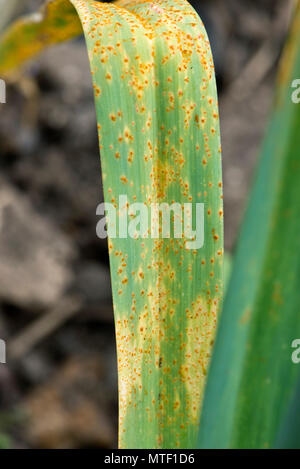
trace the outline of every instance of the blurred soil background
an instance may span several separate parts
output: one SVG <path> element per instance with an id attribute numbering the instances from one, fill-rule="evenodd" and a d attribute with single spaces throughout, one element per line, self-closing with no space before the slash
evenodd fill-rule
<path id="1" fill-rule="evenodd" d="M 106 242 L 96 237 L 96 206 L 103 200 L 94 105 L 87 55 L 83 40 L 79 39 L 48 50 L 24 71 L 15 75 L 7 90 L 7 103 L 0 108 L 0 337 L 7 341 L 7 365 L 0 365 L 0 444 L 18 448 L 114 448 L 117 444 L 117 376 L 113 316 Z M 200 14 L 208 30 L 214 53 L 220 101 L 223 153 L 225 205 L 225 238 L 227 251 L 233 252 L 241 219 L 245 206 L 271 105 L 278 61 L 286 34 L 292 9 L 292 0 L 196 0 L 191 2 Z M 43 0 L 20 1 L 24 13 L 34 11 Z"/>

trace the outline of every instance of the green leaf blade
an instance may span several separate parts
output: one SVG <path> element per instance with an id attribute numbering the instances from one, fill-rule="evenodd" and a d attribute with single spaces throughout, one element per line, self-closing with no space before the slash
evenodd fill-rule
<path id="1" fill-rule="evenodd" d="M 211 55 L 205 31 L 194 11 L 184 2 L 154 2 L 119 2 L 118 6 L 93 4 L 88 13 L 80 9 L 80 1 L 74 3 L 89 20 L 84 25 L 95 86 L 102 83 L 102 90 L 96 92 L 96 110 L 101 127 L 102 165 L 106 201 L 117 203 L 120 195 L 126 194 L 130 204 L 137 202 L 150 203 L 203 201 L 209 214 L 206 218 L 205 249 L 196 251 L 185 250 L 185 240 L 121 239 L 110 240 L 110 256 L 118 351 L 120 402 L 120 447 L 158 448 L 195 447 L 202 393 L 223 285 L 222 261 L 223 249 L 221 165 L 217 102 Z M 101 45 L 106 67 L 100 67 L 96 33 L 92 25 L 98 21 L 101 34 Z M 117 125 L 110 123 L 109 116 L 116 120 Z M 113 26 L 108 19 L 113 16 Z M 115 27 L 116 21 L 122 26 Z"/>
<path id="2" fill-rule="evenodd" d="M 109 246 L 118 356 L 120 417 L 119 439 L 121 448 L 195 448 L 203 392 L 223 290 L 223 204 L 219 121 L 217 95 L 211 51 L 203 24 L 190 5 L 184 0 L 118 2 L 113 4 L 84 0 L 71 0 L 81 19 L 86 40 L 93 80 L 98 124 L 105 201 L 115 207 L 118 213 L 117 224 L 127 219 L 127 203 L 119 200 L 126 195 L 128 204 L 141 203 L 150 211 L 152 204 L 173 204 L 204 203 L 204 247 L 187 250 L 188 236 L 152 239 L 148 229 L 146 238 L 109 238 Z"/>
<path id="3" fill-rule="evenodd" d="M 300 137 L 299 131 L 300 119 L 299 107 L 291 101 L 291 83 L 300 73 L 300 6 L 298 1 L 295 23 L 282 62 L 274 111 L 262 154 L 262 159 L 242 230 L 229 288 L 225 301 L 207 386 L 200 428 L 199 448 L 268 448 L 273 446 L 275 437 L 294 388 L 297 372 L 296 366 L 291 361 L 291 344 L 293 339 L 299 337 L 300 329 L 298 276 L 300 259 L 299 222 L 298 214 L 300 203 L 299 182 L 300 172 L 299 159 Z"/>

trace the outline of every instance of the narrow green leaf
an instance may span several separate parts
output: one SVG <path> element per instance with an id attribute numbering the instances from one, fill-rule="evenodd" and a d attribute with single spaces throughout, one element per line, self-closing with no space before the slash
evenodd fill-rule
<path id="1" fill-rule="evenodd" d="M 227 288 L 229 283 L 232 271 L 232 257 L 230 253 L 226 252 L 224 254 L 224 292 L 226 293 Z"/>
<path id="2" fill-rule="evenodd" d="M 291 359 L 293 339 L 300 337 L 300 292 L 299 285 L 300 263 L 300 220 L 299 216 L 300 200 L 299 182 L 300 178 L 300 162 L 299 158 L 300 140 L 300 106 L 292 102 L 292 81 L 300 77 L 300 4 L 298 0 L 295 20 L 281 64 L 276 98 L 271 122 L 263 149 L 259 170 L 241 233 L 232 275 L 223 310 L 207 385 L 200 428 L 199 447 L 204 448 L 270 448 L 274 443 L 274 439 L 293 392 L 298 372 Z"/>
<path id="3" fill-rule="evenodd" d="M 204 247 L 188 249 L 191 240 L 185 232 L 181 238 L 151 238 L 150 222 L 145 237 L 110 238 L 109 246 L 118 356 L 120 416 L 119 439 L 121 448 L 195 448 L 203 392 L 223 289 L 223 205 L 218 107 L 212 55 L 204 27 L 196 13 L 185 0 L 123 1 L 113 4 L 84 0 L 71 0 L 80 16 L 85 34 L 93 78 L 100 143 L 105 202 L 112 204 L 118 212 L 117 226 L 128 219 L 128 204 L 140 203 L 150 212 L 152 204 L 192 204 L 204 203 Z M 0 56 L 0 72 L 9 62 L 9 54 L 4 66 Z M 0 51 L 6 48 L 8 32 Z M 113 229 L 112 219 L 108 220 L 109 231 Z M 14 52 L 23 46 L 14 43 Z M 127 198 L 125 202 L 119 199 L 123 196 Z"/>
<path id="4" fill-rule="evenodd" d="M 278 449 L 300 449 L 300 421 L 299 417 L 300 413 L 300 381 L 298 378 L 298 383 L 293 397 L 287 411 L 286 415 L 281 424 L 279 430 L 275 446 Z"/>

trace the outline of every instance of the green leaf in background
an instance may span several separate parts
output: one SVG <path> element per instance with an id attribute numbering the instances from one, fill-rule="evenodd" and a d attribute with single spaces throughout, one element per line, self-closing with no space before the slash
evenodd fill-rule
<path id="1" fill-rule="evenodd" d="M 300 379 L 298 379 L 298 384 L 296 390 L 292 399 L 285 418 L 284 418 L 280 427 L 276 441 L 275 447 L 278 449 L 300 449 L 300 389 Z"/>
<path id="2" fill-rule="evenodd" d="M 232 257 L 230 253 L 225 251 L 224 254 L 224 290 L 225 294 L 228 286 L 232 271 Z"/>
<path id="3" fill-rule="evenodd" d="M 294 391 L 299 371 L 291 359 L 291 343 L 296 338 L 300 338 L 300 216 L 300 106 L 292 102 L 292 81 L 300 77 L 300 4 L 298 0 L 295 19 L 288 43 L 283 56 L 280 70 L 277 94 L 271 122 L 263 149 L 259 169 L 240 237 L 232 275 L 221 318 L 206 390 L 200 427 L 199 448 L 271 448 Z"/>
<path id="4" fill-rule="evenodd" d="M 184 0 L 126 1 L 110 4 L 86 0 L 71 0 L 81 19 L 87 44 L 94 86 L 101 154 L 105 201 L 114 205 L 118 212 L 118 223 L 124 223 L 128 215 L 128 204 L 141 203 L 148 209 L 151 204 L 204 203 L 204 248 L 187 249 L 188 237 L 156 239 L 149 237 L 150 224 L 144 238 L 109 239 L 110 259 L 118 355 L 120 413 L 119 439 L 121 448 L 193 448 L 196 444 L 203 391 L 223 292 L 223 206 L 218 106 L 213 62 L 209 43 L 203 24 L 191 6 Z M 78 33 L 78 25 L 68 1 L 52 0 L 38 23 L 31 20 L 21 20 L 6 33 L 0 43 L 0 73 L 4 73 L 31 57 L 44 46 Z M 37 49 L 29 51 L 37 34 Z M 127 201 L 122 203 L 120 196 L 126 195 Z M 48 40 L 47 31 L 50 26 L 51 32 Z"/>

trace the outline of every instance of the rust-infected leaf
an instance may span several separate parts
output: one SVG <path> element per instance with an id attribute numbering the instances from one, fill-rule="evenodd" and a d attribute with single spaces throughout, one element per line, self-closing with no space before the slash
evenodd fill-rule
<path id="1" fill-rule="evenodd" d="M 114 205 L 118 212 L 118 223 L 127 217 L 127 204 L 140 203 L 150 210 L 152 204 L 193 204 L 194 217 L 197 203 L 204 204 L 204 246 L 187 249 L 190 240 L 186 234 L 178 238 L 151 238 L 149 226 L 145 237 L 110 238 L 109 247 L 118 354 L 120 410 L 119 440 L 121 448 L 195 448 L 203 392 L 223 290 L 223 206 L 218 105 L 213 62 L 209 43 L 203 24 L 186 0 L 122 1 L 112 4 L 83 0 L 71 0 L 81 19 L 86 39 L 92 73 L 98 124 L 105 201 Z M 0 57 L 0 71 L 6 67 Z M 66 8 L 66 2 L 60 2 L 60 6 Z M 44 21 L 43 34 L 48 29 Z M 78 24 L 73 32 L 79 32 Z M 1 44 L 0 51 L 7 46 Z"/>

